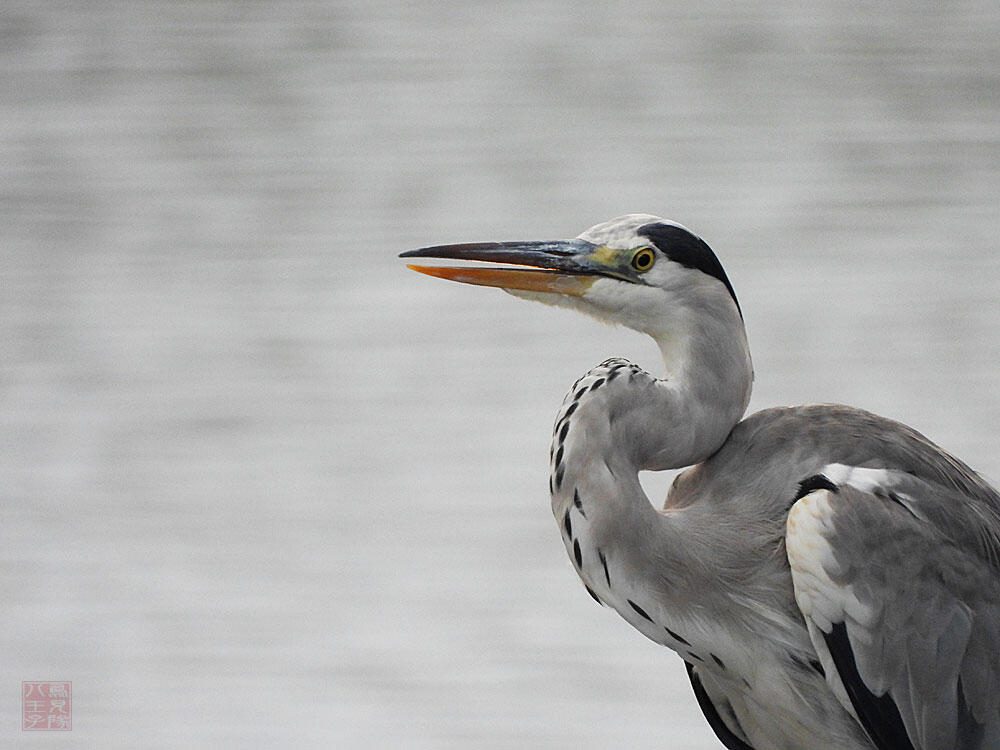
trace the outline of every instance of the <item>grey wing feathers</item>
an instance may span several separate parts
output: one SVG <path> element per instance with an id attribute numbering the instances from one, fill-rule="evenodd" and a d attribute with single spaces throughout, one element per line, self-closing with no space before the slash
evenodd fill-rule
<path id="1" fill-rule="evenodd" d="M 835 489 L 811 482 L 788 516 L 786 542 L 796 600 L 805 617 L 815 647 L 840 702 L 856 716 L 878 749 L 983 750 L 1000 746 L 1000 526 L 993 497 L 974 497 L 900 472 L 833 465 L 822 472 Z"/>

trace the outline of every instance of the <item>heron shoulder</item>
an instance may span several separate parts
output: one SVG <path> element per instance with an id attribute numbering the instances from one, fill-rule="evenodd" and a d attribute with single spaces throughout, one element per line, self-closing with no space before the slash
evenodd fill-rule
<path id="1" fill-rule="evenodd" d="M 799 440 L 817 454 L 826 452 L 832 463 L 898 470 L 967 494 L 1000 502 L 997 492 L 970 467 L 916 430 L 900 422 L 858 408 L 835 404 L 815 404 L 762 411 L 758 420 L 748 419 L 748 428 L 761 427 L 775 436 L 782 435 Z"/>
<path id="2" fill-rule="evenodd" d="M 699 489 L 714 497 L 744 498 L 753 493 L 758 507 L 774 506 L 776 512 L 784 512 L 795 498 L 798 484 L 832 464 L 892 470 L 940 487 L 957 497 L 966 498 L 994 514 L 1000 514 L 1000 494 L 971 468 L 915 430 L 901 423 L 857 408 L 836 404 L 811 404 L 791 407 L 775 407 L 756 412 L 739 423 L 719 450 L 678 483 L 678 490 L 694 492 Z"/>

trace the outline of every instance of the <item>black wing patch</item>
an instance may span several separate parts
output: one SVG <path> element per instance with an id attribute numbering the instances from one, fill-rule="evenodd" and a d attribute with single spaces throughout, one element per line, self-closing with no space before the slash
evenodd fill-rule
<path id="1" fill-rule="evenodd" d="M 823 636 L 839 675 L 863 727 L 879 750 L 914 750 L 896 705 L 888 693 L 881 696 L 874 695 L 861 679 L 849 640 L 845 623 L 835 623 L 830 633 L 824 633 Z"/>
<path id="2" fill-rule="evenodd" d="M 814 491 L 822 489 L 830 491 L 835 493 L 839 492 L 838 487 L 825 476 L 821 474 L 817 474 L 809 477 L 800 482 L 798 488 L 795 498 L 796 501 L 804 497 Z"/>
<path id="3" fill-rule="evenodd" d="M 754 750 L 753 747 L 737 736 L 733 732 L 725 723 L 702 684 L 699 676 L 695 673 L 693 665 L 685 661 L 685 666 L 697 700 L 710 726 L 723 744 L 729 750 Z"/>

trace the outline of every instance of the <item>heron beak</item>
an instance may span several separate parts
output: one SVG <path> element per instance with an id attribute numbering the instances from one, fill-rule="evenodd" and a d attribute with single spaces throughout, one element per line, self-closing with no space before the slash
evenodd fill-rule
<path id="1" fill-rule="evenodd" d="M 582 296 L 599 277 L 606 274 L 606 268 L 595 262 L 594 254 L 599 247 L 582 239 L 556 241 L 485 243 L 474 243 L 428 247 L 402 253 L 402 258 L 427 258 L 498 263 L 516 267 L 438 266 L 408 265 L 411 269 L 427 275 L 469 284 L 496 287 L 505 289 Z"/>

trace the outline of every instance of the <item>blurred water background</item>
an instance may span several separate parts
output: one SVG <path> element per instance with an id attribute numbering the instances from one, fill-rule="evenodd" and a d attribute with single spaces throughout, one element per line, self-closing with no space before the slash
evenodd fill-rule
<path id="1" fill-rule="evenodd" d="M 847 401 L 911 423 L 996 481 L 1000 476 L 1000 259 L 1000 7 L 991 0 L 867 4 L 846 0 L 738 2 L 350 2 L 5 1 L 0 8 L 0 591 L 0 745 L 37 748 L 717 748 L 676 658 L 593 604 L 575 578 L 550 516 L 546 487 L 549 428 L 565 389 L 594 363 L 619 354 L 657 368 L 654 348 L 636 335 L 484 290 L 436 282 L 404 270 L 398 251 L 446 241 L 568 237 L 617 214 L 642 210 L 674 218 L 702 234 L 721 256 L 745 309 L 758 377 L 752 408 L 812 401 Z M 72 733 L 20 732 L 20 682 L 72 679 L 75 695 Z"/>

